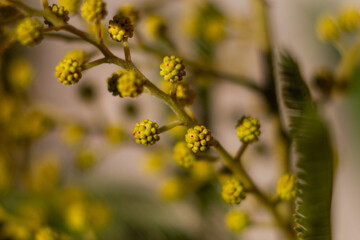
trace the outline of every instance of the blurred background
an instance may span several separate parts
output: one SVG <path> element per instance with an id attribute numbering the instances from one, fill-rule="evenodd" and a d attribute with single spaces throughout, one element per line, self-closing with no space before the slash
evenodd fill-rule
<path id="1" fill-rule="evenodd" d="M 40 45 L 30 48 L 15 44 L 1 55 L 1 74 L 0 119 L 1 123 L 0 152 L 0 219 L 11 215 L 13 220 L 2 232 L 3 239 L 29 239 L 34 228 L 49 225 L 65 233 L 68 239 L 282 239 L 281 233 L 271 225 L 271 218 L 250 195 L 238 208 L 248 213 L 251 225 L 239 234 L 231 233 L 225 226 L 224 217 L 229 207 L 222 203 L 219 183 L 215 181 L 220 165 L 200 162 L 190 171 L 181 170 L 172 158 L 172 147 L 178 139 L 182 139 L 185 129 L 179 127 L 161 135 L 161 140 L 154 146 L 148 147 L 137 145 L 131 135 L 134 124 L 148 118 L 163 126 L 175 120 L 167 106 L 157 99 L 145 93 L 134 99 L 116 97 L 107 91 L 106 78 L 119 69 L 116 65 L 104 64 L 86 71 L 78 84 L 71 86 L 61 85 L 54 76 L 55 67 L 68 51 L 81 49 L 91 54 L 94 59 L 102 56 L 91 45 L 82 42 L 46 37 Z M 229 75 L 242 76 L 261 86 L 264 84 L 259 53 L 263 36 L 258 35 L 256 14 L 251 0 L 172 0 L 130 1 L 106 0 L 108 14 L 103 22 L 106 30 L 108 21 L 123 6 L 131 4 L 139 13 L 134 38 L 129 40 L 133 61 L 144 74 L 160 88 L 166 89 L 159 74 L 159 66 L 164 55 L 177 54 Z M 359 82 L 350 91 L 325 98 L 312 79 L 319 69 L 335 69 L 340 59 L 339 51 L 331 44 L 323 43 L 316 35 L 317 18 L 324 13 L 335 13 L 344 6 L 360 7 L 360 1 L 320 0 L 269 0 L 269 23 L 276 61 L 282 50 L 288 50 L 297 58 L 303 75 L 319 105 L 319 110 L 329 127 L 335 151 L 338 156 L 335 173 L 332 212 L 333 240 L 358 239 L 360 215 L 359 107 Z M 213 133 L 231 154 L 235 154 L 239 145 L 235 130 L 237 120 L 246 114 L 260 119 L 262 134 L 260 140 L 245 152 L 244 164 L 259 186 L 270 195 L 274 194 L 278 177 L 282 171 L 277 160 L 284 151 L 277 139 L 277 120 L 267 112 L 267 103 L 254 91 L 219 76 L 189 68 L 186 80 L 195 90 L 197 97 L 192 108 L 195 115 L 211 129 Z M 152 27 L 158 21 L 163 21 L 170 42 L 157 38 Z M 69 23 L 91 33 L 91 27 L 82 20 L 80 14 L 73 14 Z M 119 57 L 123 57 L 122 45 L 111 42 L 106 33 L 106 42 Z M 25 3 L 39 9 L 41 5 L 40 1 L 30 0 Z M 179 176 L 190 177 L 194 182 L 179 182 Z M 144 49 L 139 41 L 155 50 Z"/>

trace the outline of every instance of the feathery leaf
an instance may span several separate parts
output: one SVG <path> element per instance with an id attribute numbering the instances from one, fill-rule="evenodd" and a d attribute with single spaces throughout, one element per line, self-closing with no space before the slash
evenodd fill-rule
<path id="1" fill-rule="evenodd" d="M 298 195 L 296 203 L 296 212 L 294 219 L 297 224 L 296 230 L 300 238 L 304 240 L 331 240 L 331 206 L 333 175 L 333 152 L 327 128 L 321 117 L 318 114 L 315 104 L 312 100 L 310 92 L 306 84 L 303 80 L 297 63 L 288 53 L 281 56 L 281 77 L 282 89 L 281 91 L 286 108 L 285 115 L 289 121 L 289 130 L 291 139 L 294 145 L 296 162 L 296 176 L 298 180 Z"/>

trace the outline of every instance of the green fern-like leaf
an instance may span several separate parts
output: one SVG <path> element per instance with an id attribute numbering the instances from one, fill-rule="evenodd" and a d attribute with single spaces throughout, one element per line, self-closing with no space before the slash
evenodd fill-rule
<path id="1" fill-rule="evenodd" d="M 286 108 L 285 114 L 289 122 L 290 137 L 294 145 L 296 162 L 296 176 L 299 182 L 298 187 L 298 197 L 296 203 L 296 213 L 294 217 L 297 224 L 296 230 L 300 238 L 306 240 L 331 240 L 331 206 L 333 175 L 333 153 L 327 128 L 321 117 L 318 115 L 316 107 L 312 100 L 310 92 L 306 84 L 303 80 L 297 62 L 288 54 L 284 54 L 281 58 L 281 71 L 282 95 Z"/>

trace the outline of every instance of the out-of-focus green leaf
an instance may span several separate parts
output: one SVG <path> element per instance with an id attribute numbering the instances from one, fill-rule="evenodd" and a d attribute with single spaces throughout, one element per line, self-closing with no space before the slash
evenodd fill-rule
<path id="1" fill-rule="evenodd" d="M 283 100 L 287 108 L 285 114 L 289 122 L 290 136 L 295 148 L 296 168 L 296 175 L 299 181 L 298 186 L 298 197 L 296 203 L 296 208 L 295 221 L 297 224 L 296 230 L 300 238 L 306 240 L 331 240 L 331 207 L 333 176 L 333 152 L 327 127 L 318 113 L 315 104 L 312 100 L 310 92 L 300 73 L 298 65 L 294 59 L 288 54 L 284 54 L 281 58 L 281 72 L 282 94 Z"/>

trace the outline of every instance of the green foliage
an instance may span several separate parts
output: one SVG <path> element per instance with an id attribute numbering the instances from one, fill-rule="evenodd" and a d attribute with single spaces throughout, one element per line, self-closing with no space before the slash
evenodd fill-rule
<path id="1" fill-rule="evenodd" d="M 298 225 L 296 229 L 300 238 L 305 240 L 326 240 L 331 239 L 331 225 L 330 221 L 331 211 L 331 202 L 333 178 L 333 153 L 327 128 L 321 117 L 318 115 L 316 107 L 311 97 L 310 91 L 302 78 L 296 61 L 288 54 L 284 54 L 281 59 L 281 72 L 282 92 L 283 100 L 287 108 L 286 116 L 289 121 L 290 135 L 295 148 L 296 166 L 296 176 L 299 180 L 298 187 L 298 198 L 296 203 L 297 211 L 295 215 L 295 220 Z"/>

